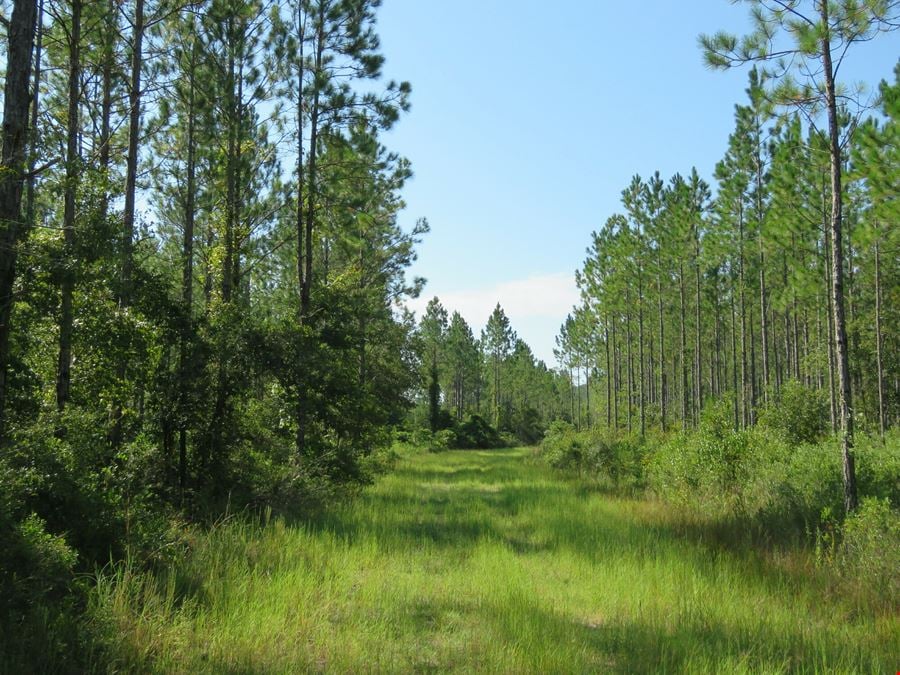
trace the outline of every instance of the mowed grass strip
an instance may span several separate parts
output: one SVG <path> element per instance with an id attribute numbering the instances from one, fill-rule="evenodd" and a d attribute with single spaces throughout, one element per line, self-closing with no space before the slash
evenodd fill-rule
<path id="1" fill-rule="evenodd" d="M 105 668 L 183 673 L 390 672 L 469 672 L 540 673 L 681 671 L 698 672 L 894 672 L 900 665 L 900 622 L 897 617 L 870 614 L 829 592 L 829 583 L 806 567 L 776 563 L 750 551 L 730 551 L 678 533 L 661 504 L 609 496 L 578 480 L 562 478 L 531 458 L 530 449 L 412 455 L 350 505 L 334 510 L 317 523 L 298 526 L 275 520 L 264 526 L 229 522 L 202 536 L 188 561 L 162 574 L 133 576 L 123 572 L 99 581 L 96 614 L 108 618 L 117 637 Z"/>

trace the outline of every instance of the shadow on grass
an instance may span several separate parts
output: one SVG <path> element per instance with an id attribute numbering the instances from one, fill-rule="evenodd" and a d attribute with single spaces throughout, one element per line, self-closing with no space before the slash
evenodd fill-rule
<path id="1" fill-rule="evenodd" d="M 350 510 L 334 512 L 307 526 L 317 530 L 327 530 L 351 543 L 361 537 L 376 538 L 380 549 L 390 552 L 423 548 L 456 549 L 456 558 L 471 555 L 479 543 L 495 542 L 522 556 L 568 551 L 594 563 L 621 555 L 636 558 L 666 555 L 682 558 L 698 575 L 713 581 L 724 564 L 739 572 L 744 583 L 770 595 L 784 595 L 786 590 L 812 613 L 822 615 L 821 601 L 813 601 L 827 585 L 806 567 L 781 566 L 754 547 L 745 533 L 727 539 L 699 523 L 687 524 L 668 514 L 661 519 L 642 503 L 609 494 L 603 489 L 576 479 L 548 479 L 546 470 L 524 467 L 521 451 L 506 456 L 488 457 L 451 455 L 441 468 L 419 463 L 402 466 L 389 489 L 368 491 Z"/>
<path id="2" fill-rule="evenodd" d="M 488 625 L 487 640 L 492 651 L 516 654 L 518 662 L 499 666 L 531 672 L 711 672 L 725 668 L 764 672 L 826 672 L 835 670 L 885 672 L 892 666 L 890 652 L 872 656 L 859 646 L 835 640 L 826 642 L 814 632 L 803 632 L 801 628 L 787 632 L 776 631 L 764 625 L 736 629 L 701 615 L 675 625 L 660 626 L 618 617 L 568 617 L 552 611 L 521 594 L 512 594 L 506 602 L 480 604 L 461 602 L 414 602 L 409 609 L 410 620 L 426 631 L 434 631 L 440 626 L 444 615 L 467 615 L 473 625 Z"/>

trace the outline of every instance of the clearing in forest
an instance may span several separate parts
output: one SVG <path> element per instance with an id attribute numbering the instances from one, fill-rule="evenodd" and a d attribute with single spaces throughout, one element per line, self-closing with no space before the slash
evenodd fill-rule
<path id="1" fill-rule="evenodd" d="M 113 607 L 122 638 L 121 667 L 184 672 L 520 672 L 674 671 L 735 672 L 825 671 L 892 672 L 898 665 L 898 617 L 867 615 L 835 596 L 803 555 L 759 555 L 749 550 L 718 547 L 695 531 L 673 528 L 662 504 L 610 496 L 583 482 L 554 474 L 524 449 L 410 455 L 353 503 L 334 510 L 317 525 L 222 525 L 200 540 L 189 561 L 146 583 L 143 593 L 117 593 L 111 585 L 100 589 L 101 602 Z"/>

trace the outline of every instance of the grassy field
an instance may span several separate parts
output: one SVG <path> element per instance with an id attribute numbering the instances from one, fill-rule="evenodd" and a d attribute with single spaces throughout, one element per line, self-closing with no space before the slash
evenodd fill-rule
<path id="1" fill-rule="evenodd" d="M 542 673 L 682 671 L 707 672 L 895 672 L 900 666 L 900 622 L 896 616 L 873 616 L 840 597 L 804 554 L 776 555 L 714 545 L 697 530 L 681 527 L 662 504 L 612 497 L 580 481 L 561 478 L 533 459 L 528 449 L 481 452 L 468 451 L 412 455 L 350 505 L 335 510 L 315 525 L 287 525 L 276 520 L 263 527 L 230 522 L 199 538 L 189 560 L 164 575 L 132 577 L 124 573 L 100 582 L 97 615 L 106 616 L 116 637 L 108 667 L 123 670 L 196 673 L 381 672 L 469 672 Z"/>

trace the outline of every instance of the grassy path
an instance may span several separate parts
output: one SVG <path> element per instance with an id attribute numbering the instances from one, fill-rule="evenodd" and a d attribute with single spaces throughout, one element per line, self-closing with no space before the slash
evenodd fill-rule
<path id="1" fill-rule="evenodd" d="M 893 672 L 900 666 L 897 617 L 860 617 L 802 574 L 768 564 L 753 556 L 709 548 L 668 528 L 660 505 L 610 497 L 553 474 L 521 450 L 413 455 L 352 504 L 335 512 L 315 527 L 294 527 L 274 522 L 262 530 L 243 525 L 222 526 L 199 542 L 191 561 L 165 577 L 148 580 L 141 594 L 131 581 L 128 593 L 102 587 L 103 601 L 117 616 L 123 669 L 218 673 L 359 672 L 635 672 L 658 671 L 743 672 L 818 671 Z"/>

